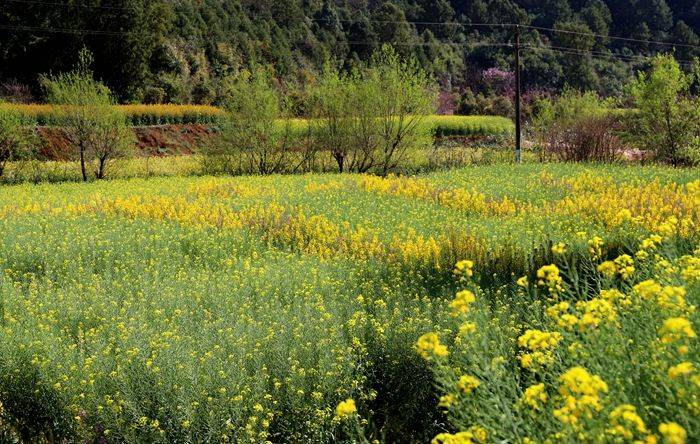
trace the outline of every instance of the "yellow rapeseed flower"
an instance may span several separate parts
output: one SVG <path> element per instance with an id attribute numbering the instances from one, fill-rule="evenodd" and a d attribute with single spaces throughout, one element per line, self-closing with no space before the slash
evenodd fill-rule
<path id="1" fill-rule="evenodd" d="M 467 313 L 471 304 L 476 300 L 474 293 L 469 290 L 462 290 L 456 294 L 455 299 L 449 304 L 452 309 L 452 314 L 456 316 L 458 315 Z"/>
<path id="2" fill-rule="evenodd" d="M 466 375 L 461 376 L 456 385 L 458 389 L 467 394 L 471 393 L 473 391 L 478 387 L 479 387 L 481 383 L 478 379 L 473 376 Z"/>
<path id="3" fill-rule="evenodd" d="M 686 431 L 683 427 L 678 424 L 674 422 L 669 422 L 667 423 L 661 423 L 659 426 L 659 431 L 663 438 L 665 444 L 686 444 L 687 435 Z"/>
<path id="4" fill-rule="evenodd" d="M 357 411 L 356 405 L 354 399 L 349 398 L 344 401 L 342 401 L 337 405 L 336 410 L 336 416 L 341 419 L 344 419 L 355 414 Z"/>
<path id="5" fill-rule="evenodd" d="M 695 370 L 693 363 L 689 362 L 683 362 L 669 368 L 668 373 L 669 378 L 674 379 L 692 374 Z"/>
<path id="6" fill-rule="evenodd" d="M 605 261 L 597 266 L 597 271 L 607 278 L 611 278 L 615 276 L 618 270 L 616 264 L 612 261 Z"/>
<path id="7" fill-rule="evenodd" d="M 608 433 L 614 436 L 618 436 L 628 441 L 633 440 L 635 436 L 639 437 L 643 437 L 649 433 L 644 422 L 636 412 L 636 408 L 632 405 L 627 404 L 623 404 L 618 406 L 610 413 L 609 418 L 611 426 L 608 430 Z"/>
<path id="8" fill-rule="evenodd" d="M 520 401 L 534 410 L 539 410 L 543 404 L 547 401 L 548 397 L 544 383 L 533 385 L 526 388 Z"/>
<path id="9" fill-rule="evenodd" d="M 554 244 L 551 249 L 552 253 L 556 255 L 562 255 L 567 252 L 566 251 L 566 244 L 565 244 L 561 242 Z"/>
<path id="10" fill-rule="evenodd" d="M 542 266 L 537 272 L 538 286 L 547 287 L 552 294 L 557 294 L 563 291 L 563 280 L 560 274 L 559 268 L 553 264 Z"/>
<path id="11" fill-rule="evenodd" d="M 589 253 L 594 259 L 598 258 L 602 256 L 602 248 L 604 244 L 603 240 L 599 236 L 595 236 L 588 241 L 588 249 Z"/>
<path id="12" fill-rule="evenodd" d="M 692 339 L 697 336 L 692 325 L 688 319 L 681 317 L 672 318 L 666 319 L 659 331 L 663 343 L 670 343 L 684 339 Z"/>
<path id="13" fill-rule="evenodd" d="M 415 345 L 416 350 L 424 359 L 429 360 L 434 356 L 439 357 L 446 357 L 449 353 L 447 347 L 440 343 L 438 334 L 434 332 L 430 332 L 423 335 L 419 338 Z"/>
<path id="14" fill-rule="evenodd" d="M 469 278 L 473 276 L 473 272 L 474 262 L 470 260 L 462 260 L 455 265 L 454 274 L 459 277 L 464 279 Z"/>

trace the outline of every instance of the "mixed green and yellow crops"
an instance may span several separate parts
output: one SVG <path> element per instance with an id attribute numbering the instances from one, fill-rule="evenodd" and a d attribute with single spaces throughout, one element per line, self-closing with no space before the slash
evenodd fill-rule
<path id="1" fill-rule="evenodd" d="M 214 106 L 196 105 L 176 105 L 172 104 L 150 105 L 137 104 L 133 105 L 117 105 L 118 109 L 123 112 L 129 123 L 134 126 L 162 125 L 171 124 L 220 124 L 226 116 L 225 110 Z M 421 132 L 432 133 L 438 137 L 463 136 L 507 136 L 513 132 L 513 124 L 510 119 L 498 116 L 469 116 L 431 115 L 421 121 Z M 22 104 L 0 103 L 0 110 L 19 113 L 28 124 L 44 126 L 60 126 L 65 123 L 67 106 L 44 104 Z M 308 119 L 292 119 L 291 129 L 302 134 L 308 130 Z"/>
<path id="2" fill-rule="evenodd" d="M 700 294 L 700 181 L 696 170 L 651 167 L 535 164 L 483 166 L 413 177 L 329 175 L 131 179 L 87 184 L 7 186 L 0 191 L 0 441 L 103 442 L 515 442 L 696 442 L 700 437 L 700 356 L 697 305 Z"/>

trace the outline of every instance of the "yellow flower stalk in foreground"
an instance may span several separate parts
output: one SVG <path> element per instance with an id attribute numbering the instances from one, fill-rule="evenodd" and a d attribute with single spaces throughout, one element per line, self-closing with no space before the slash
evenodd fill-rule
<path id="1" fill-rule="evenodd" d="M 685 444 L 687 437 L 687 433 L 685 429 L 677 423 L 673 422 L 669 422 L 667 423 L 663 423 L 659 425 L 659 431 L 663 438 L 663 442 L 666 444 Z"/>

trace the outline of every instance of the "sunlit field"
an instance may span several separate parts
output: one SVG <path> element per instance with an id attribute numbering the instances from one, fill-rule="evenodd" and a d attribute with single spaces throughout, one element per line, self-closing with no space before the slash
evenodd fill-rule
<path id="1" fill-rule="evenodd" d="M 322 174 L 255 177 L 155 177 L 101 182 L 4 186 L 0 192 L 0 441 L 103 442 L 433 442 L 441 443 L 502 442 L 694 442 L 700 439 L 700 358 L 697 305 L 700 294 L 700 183 L 697 169 L 579 164 L 494 164 L 407 177 Z"/>

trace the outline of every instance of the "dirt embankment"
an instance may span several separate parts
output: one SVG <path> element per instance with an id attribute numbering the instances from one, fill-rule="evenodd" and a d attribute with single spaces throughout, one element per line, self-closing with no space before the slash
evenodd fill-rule
<path id="1" fill-rule="evenodd" d="M 196 124 L 176 125 L 167 125 L 137 127 L 133 128 L 138 140 L 138 154 L 146 156 L 185 155 L 193 153 L 213 135 L 214 131 L 209 125 Z M 59 127 L 39 127 L 37 131 L 41 140 L 39 156 L 45 160 L 69 160 L 75 158 L 77 149 L 71 142 L 67 136 L 65 130 Z"/>

